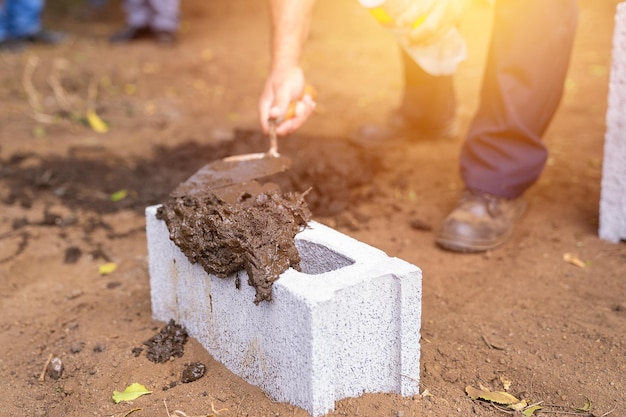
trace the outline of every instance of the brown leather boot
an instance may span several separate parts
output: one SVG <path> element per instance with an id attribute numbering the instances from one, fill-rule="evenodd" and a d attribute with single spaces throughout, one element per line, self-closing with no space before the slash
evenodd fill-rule
<path id="1" fill-rule="evenodd" d="M 526 204 L 522 197 L 511 199 L 500 197 L 486 193 L 473 192 L 468 190 L 464 192 L 462 197 L 458 204 L 451 214 L 445 219 L 441 230 L 436 237 L 436 243 L 445 249 L 457 252 L 480 252 L 492 249 L 504 243 L 510 236 L 515 225 L 525 210 Z"/>

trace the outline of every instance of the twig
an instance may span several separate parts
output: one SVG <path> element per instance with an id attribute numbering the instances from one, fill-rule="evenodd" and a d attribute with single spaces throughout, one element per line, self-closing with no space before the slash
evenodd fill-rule
<path id="1" fill-rule="evenodd" d="M 53 69 L 51 74 L 48 78 L 48 82 L 52 89 L 56 100 L 60 108 L 67 113 L 70 114 L 72 110 L 71 105 L 68 99 L 64 89 L 61 84 L 58 77 L 58 72 L 61 64 L 57 62 L 53 65 Z"/>
<path id="2" fill-rule="evenodd" d="M 244 395 L 239 403 L 237 407 L 236 415 L 239 415 L 239 411 L 242 404 L 245 399 L 246 395 Z"/>
<path id="3" fill-rule="evenodd" d="M 482 340 L 486 345 L 489 349 L 493 349 L 493 347 L 488 341 L 486 337 L 482 334 L 481 333 L 481 338 Z"/>
<path id="4" fill-rule="evenodd" d="M 608 416 L 608 415 L 613 413 L 616 409 L 615 407 L 614 409 L 610 410 L 610 411 L 605 413 L 600 416 L 600 417 L 604 417 Z"/>
<path id="5" fill-rule="evenodd" d="M 55 122 L 55 118 L 42 112 L 42 108 L 38 93 L 33 84 L 32 79 L 35 68 L 39 65 L 40 59 L 37 56 L 29 58 L 25 67 L 22 79 L 22 84 L 27 96 L 29 104 L 33 113 L 32 117 L 37 121 L 50 124 Z"/>
<path id="6" fill-rule="evenodd" d="M 95 111 L 95 105 L 97 96 L 98 88 L 99 81 L 95 75 L 93 76 L 88 86 L 87 97 L 87 101 L 86 108 L 87 112 Z"/>
<path id="7" fill-rule="evenodd" d="M 42 382 L 45 380 L 45 376 L 48 366 L 51 361 L 52 357 L 53 359 L 53 355 L 54 354 L 50 353 L 44 365 L 41 373 L 38 379 L 38 380 Z"/>
<path id="8" fill-rule="evenodd" d="M 506 409 L 502 408 L 491 402 L 489 402 L 490 405 L 499 411 L 502 412 L 513 415 L 516 412 L 514 411 L 510 411 Z"/>
<path id="9" fill-rule="evenodd" d="M 171 416 L 170 414 L 165 400 L 163 400 L 163 401 L 166 411 L 168 417 L 172 417 Z"/>

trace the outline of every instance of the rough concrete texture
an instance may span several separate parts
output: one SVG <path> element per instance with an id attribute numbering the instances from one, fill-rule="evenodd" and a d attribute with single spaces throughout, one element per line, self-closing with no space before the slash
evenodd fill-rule
<path id="1" fill-rule="evenodd" d="M 626 2 L 618 4 L 615 22 L 609 92 L 604 153 L 600 208 L 599 231 L 599 237 L 617 244 L 621 239 L 626 239 L 626 97 Z"/>
<path id="2" fill-rule="evenodd" d="M 373 392 L 387 392 L 409 396 L 419 393 L 420 326 L 421 320 L 421 270 L 417 267 L 315 222 L 311 221 L 306 230 L 296 235 L 296 244 L 301 256 L 301 272 L 289 269 L 274 283 L 273 300 L 256 305 L 250 301 L 255 291 L 248 285 L 245 271 L 238 272 L 226 279 L 207 274 L 200 265 L 190 263 L 170 239 L 166 224 L 155 217 L 156 207 L 148 207 L 146 214 L 153 317 L 164 322 L 173 319 L 182 324 L 215 358 L 240 377 L 259 387 L 274 400 L 287 402 L 304 409 L 316 417 L 333 410 L 336 400 Z"/>

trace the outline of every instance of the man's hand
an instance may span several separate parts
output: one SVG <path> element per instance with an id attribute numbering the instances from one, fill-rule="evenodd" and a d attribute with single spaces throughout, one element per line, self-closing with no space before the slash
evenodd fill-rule
<path id="1" fill-rule="evenodd" d="M 260 99 L 259 106 L 260 121 L 264 132 L 268 131 L 270 118 L 277 121 L 276 134 L 285 135 L 299 129 L 314 111 L 316 104 L 312 93 L 306 85 L 302 69 L 298 66 L 289 69 L 275 72 L 271 74 L 266 81 L 263 92 Z"/>
<path id="2" fill-rule="evenodd" d="M 270 118 L 276 122 L 276 135 L 285 135 L 298 129 L 312 113 L 315 107 L 314 97 L 306 92 L 305 79 L 300 63 L 300 59 L 303 46 L 306 40 L 310 23 L 310 16 L 315 0 L 268 0 L 272 26 L 270 71 L 259 102 L 259 108 L 260 122 L 264 132 L 268 132 Z"/>

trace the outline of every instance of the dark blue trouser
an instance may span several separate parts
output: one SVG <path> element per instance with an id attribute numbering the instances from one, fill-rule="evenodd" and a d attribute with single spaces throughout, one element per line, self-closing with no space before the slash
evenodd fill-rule
<path id="1" fill-rule="evenodd" d="M 576 30 L 578 11 L 576 0 L 495 0 L 494 23 L 481 93 L 479 108 L 471 124 L 460 153 L 460 172 L 467 188 L 509 198 L 518 197 L 536 181 L 544 167 L 547 157 L 547 150 L 541 139 L 556 111 L 562 96 L 564 83 Z M 407 118 L 426 127 L 437 127 L 453 117 L 456 104 L 452 77 L 435 77 L 426 73 L 405 55 L 405 92 L 401 110 Z"/>
<path id="2" fill-rule="evenodd" d="M 41 23 L 40 19 L 44 4 L 44 0 L 0 0 L 0 41 L 12 38 L 18 38 L 34 34 L 41 29 Z"/>

